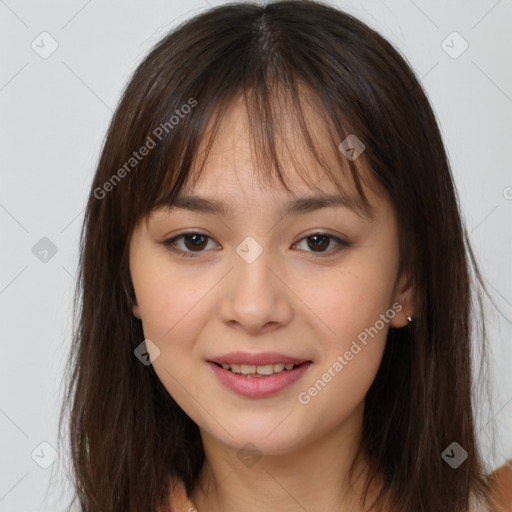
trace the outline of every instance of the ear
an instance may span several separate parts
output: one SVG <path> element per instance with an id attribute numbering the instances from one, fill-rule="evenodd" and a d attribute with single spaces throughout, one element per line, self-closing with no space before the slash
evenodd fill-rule
<path id="1" fill-rule="evenodd" d="M 403 273 L 399 280 L 393 299 L 392 304 L 399 303 L 402 307 L 390 321 L 390 326 L 396 328 L 400 328 L 409 324 L 407 317 L 413 317 L 416 306 L 414 299 L 414 288 L 412 284 L 412 280 L 408 274 Z"/>
<path id="2" fill-rule="evenodd" d="M 136 318 L 141 319 L 140 307 L 136 304 L 132 306 L 132 310 L 133 314 Z"/>

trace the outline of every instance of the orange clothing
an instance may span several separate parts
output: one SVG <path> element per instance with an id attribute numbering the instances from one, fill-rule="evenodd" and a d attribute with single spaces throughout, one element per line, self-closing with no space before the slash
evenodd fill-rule
<path id="1" fill-rule="evenodd" d="M 506 464 L 498 468 L 490 475 L 490 479 L 496 483 L 497 489 L 494 496 L 492 512 L 509 512 L 512 508 L 512 461 L 508 461 Z M 504 507 L 501 503 L 505 503 Z"/>

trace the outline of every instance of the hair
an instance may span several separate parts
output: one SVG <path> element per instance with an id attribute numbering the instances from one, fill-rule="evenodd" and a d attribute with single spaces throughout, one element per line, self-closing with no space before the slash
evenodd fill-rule
<path id="1" fill-rule="evenodd" d="M 207 141 L 203 165 L 226 108 L 237 98 L 243 99 L 249 121 L 251 145 L 261 179 L 276 179 L 289 191 L 280 150 L 285 146 L 283 120 L 291 119 L 307 149 L 343 195 L 342 176 L 351 178 L 364 204 L 369 206 L 362 184 L 377 184 L 396 210 L 399 233 L 399 275 L 408 274 L 415 291 L 414 323 L 401 329 L 390 328 L 380 368 L 365 398 L 362 439 L 357 456 L 365 454 L 370 464 L 365 490 L 378 478 L 383 482 L 375 507 L 390 503 L 394 512 L 470 511 L 473 496 L 486 503 L 491 489 L 477 444 L 472 393 L 473 380 L 471 360 L 474 317 L 480 319 L 479 340 L 487 339 L 480 289 L 486 292 L 463 222 L 447 156 L 436 119 L 426 95 L 406 59 L 386 39 L 354 17 L 324 3 L 306 0 L 259 3 L 248 2 L 227 4 L 207 10 L 182 23 L 165 36 L 140 63 L 126 87 L 106 135 L 89 196 L 81 232 L 78 282 L 73 305 L 73 341 L 69 356 L 67 390 L 58 429 L 68 408 L 73 481 L 81 508 L 87 512 L 156 510 L 169 502 L 171 476 L 181 478 L 190 497 L 205 458 L 198 427 L 173 400 L 151 366 L 143 365 L 133 353 L 144 339 L 141 321 L 131 314 L 135 298 L 129 270 L 129 242 L 135 226 L 157 207 L 172 202 L 203 168 L 197 165 L 200 146 Z M 313 112 L 323 123 L 339 167 L 329 165 L 308 122 L 307 112 Z M 456 440 L 469 456 L 456 471 L 443 460 L 441 453 Z M 337 147 L 351 133 L 364 143 L 364 152 L 355 160 L 348 159 Z"/>

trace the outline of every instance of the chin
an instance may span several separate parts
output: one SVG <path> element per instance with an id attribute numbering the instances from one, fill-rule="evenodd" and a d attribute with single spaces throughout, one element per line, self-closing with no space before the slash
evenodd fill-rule
<path id="1" fill-rule="evenodd" d="M 312 436 L 304 428 L 304 422 L 298 422 L 293 425 L 285 420 L 286 414 L 281 413 L 268 421 L 262 422 L 260 418 L 252 423 L 246 421 L 242 422 L 238 421 L 230 422 L 225 421 L 222 425 L 226 430 L 218 425 L 212 425 L 209 421 L 208 435 L 214 438 L 219 442 L 237 451 L 255 451 L 257 455 L 280 455 L 293 452 L 302 448 Z"/>

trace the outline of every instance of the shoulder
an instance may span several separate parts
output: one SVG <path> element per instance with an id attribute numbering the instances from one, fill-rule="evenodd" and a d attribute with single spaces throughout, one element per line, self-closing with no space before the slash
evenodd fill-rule
<path id="1" fill-rule="evenodd" d="M 491 512 L 508 512 L 512 510 L 512 461 L 508 461 L 506 464 L 498 468 L 489 476 L 489 480 L 492 486 L 493 491 L 491 496 L 492 504 Z"/>

